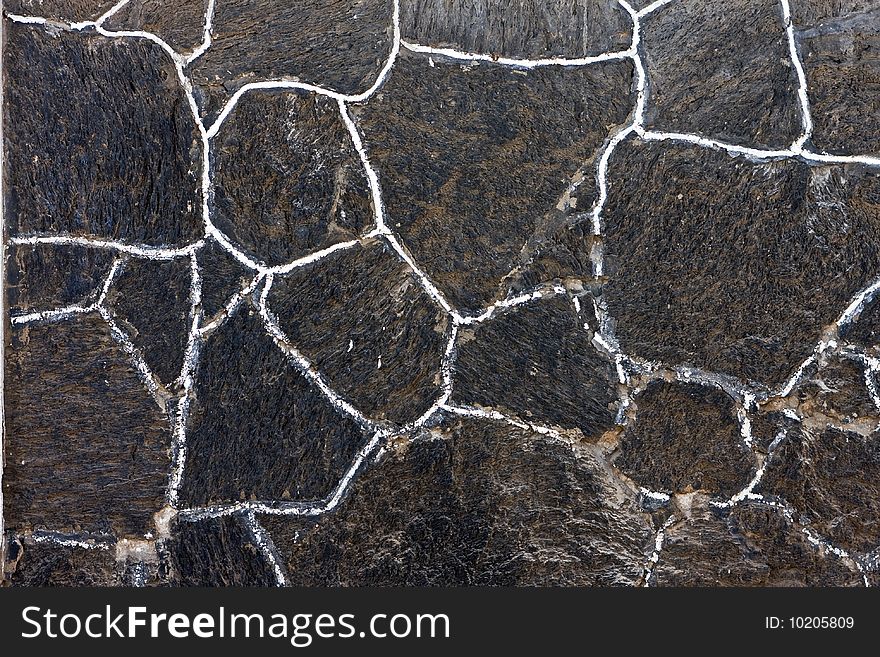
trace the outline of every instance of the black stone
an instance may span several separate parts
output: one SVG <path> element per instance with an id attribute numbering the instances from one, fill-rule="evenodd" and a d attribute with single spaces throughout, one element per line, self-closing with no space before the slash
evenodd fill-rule
<path id="1" fill-rule="evenodd" d="M 76 21 L 95 20 L 115 5 L 118 0 L 3 0 L 3 12 L 21 15 L 34 15 L 51 19 L 66 21 Z"/>
<path id="2" fill-rule="evenodd" d="M 189 53 L 202 43 L 208 0 L 131 0 L 105 23 L 106 28 L 112 30 L 138 30 L 147 31 L 157 35 L 178 52 Z"/>
<path id="3" fill-rule="evenodd" d="M 20 539 L 9 545 L 17 545 L 17 554 L 14 562 L 7 562 L 5 574 L 6 580 L 11 586 L 42 587 L 85 587 L 118 585 L 114 550 L 94 549 L 87 549 L 43 543 L 24 542 Z"/>
<path id="4" fill-rule="evenodd" d="M 874 404 L 866 386 L 864 367 L 859 363 L 843 358 L 837 359 L 831 358 L 820 367 L 809 368 L 808 375 L 798 386 L 799 411 L 802 415 L 820 417 L 844 425 L 860 422 L 869 427 L 876 426 L 880 413 Z"/>
<path id="5" fill-rule="evenodd" d="M 256 274 L 241 263 L 232 255 L 216 242 L 210 239 L 204 247 L 197 252 L 197 259 L 201 274 L 201 308 L 207 322 L 225 308 L 234 295 L 249 286 Z"/>

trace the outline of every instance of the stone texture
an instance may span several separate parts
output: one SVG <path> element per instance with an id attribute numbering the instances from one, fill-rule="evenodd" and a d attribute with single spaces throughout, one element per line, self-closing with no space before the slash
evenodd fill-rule
<path id="1" fill-rule="evenodd" d="M 812 27 L 830 19 L 837 19 L 853 15 L 858 16 L 866 14 L 870 15 L 871 11 L 880 8 L 878 0 L 790 0 L 793 22 L 797 28 Z"/>
<path id="2" fill-rule="evenodd" d="M 248 286 L 255 276 L 255 272 L 249 269 L 242 264 L 216 242 L 211 239 L 196 255 L 202 277 L 201 296 L 201 308 L 205 318 L 209 320 L 221 312 L 234 295 Z"/>
<path id="3" fill-rule="evenodd" d="M 872 281 L 880 267 L 880 243 L 878 239 L 880 176 L 874 171 L 853 166 L 815 167 L 793 160 L 755 163 L 717 151 L 673 144 L 630 141 L 621 145 L 612 160 L 608 203 L 604 214 L 607 282 L 603 293 L 623 348 L 628 353 L 673 364 L 683 363 L 779 387 L 812 352 L 824 328 L 834 322 L 853 296 Z"/>
<path id="4" fill-rule="evenodd" d="M 670 527 L 666 532 L 666 539 L 650 583 L 659 586 L 763 586 L 768 587 L 863 586 L 862 577 L 834 555 L 822 555 L 797 528 L 791 526 L 777 510 L 762 505 L 742 504 L 730 510 L 716 511 L 703 508 L 695 511 L 691 517 Z"/>
<path id="5" fill-rule="evenodd" d="M 88 305 L 97 301 L 101 291 L 101 287 L 112 266 L 114 255 L 111 251 L 78 246 L 44 245 L 15 245 L 7 247 L 8 260 L 6 281 L 9 307 L 13 315 L 50 310 L 74 304 Z"/>
<path id="6" fill-rule="evenodd" d="M 868 552 L 880 546 L 880 446 L 877 433 L 867 436 L 829 428 L 792 432 L 773 454 L 766 473 L 757 491 L 767 495 L 780 496 L 796 509 L 804 523 L 839 547 L 856 552 Z"/>
<path id="7" fill-rule="evenodd" d="M 402 54 L 379 97 L 357 110 L 371 161 L 380 175 L 389 223 L 419 263 L 455 306 L 475 311 L 501 295 L 501 279 L 519 262 L 519 254 L 528 240 L 545 229 L 547 223 L 560 222 L 557 206 L 573 178 L 580 179 L 612 127 L 624 123 L 633 103 L 629 96 L 632 70 L 630 62 L 621 61 L 576 68 L 547 67 L 525 72 L 488 64 L 466 67 L 436 59 L 432 67 L 427 57 Z M 577 207 L 589 207 L 595 197 L 594 182 L 589 175 L 578 192 Z"/>
<path id="8" fill-rule="evenodd" d="M 663 131 L 693 133 L 728 142 L 756 147 L 787 148 L 802 131 L 797 94 L 797 76 L 790 62 L 789 47 L 778 0 L 734 0 L 721 3 L 710 0 L 676 0 L 645 18 L 642 36 L 650 91 L 650 102 L 646 117 L 646 127 Z"/>
<path id="9" fill-rule="evenodd" d="M 105 23 L 106 28 L 112 30 L 142 30 L 156 34 L 178 52 L 189 53 L 202 43 L 208 0 L 132 0 L 124 6 Z"/>
<path id="10" fill-rule="evenodd" d="M 841 425 L 854 425 L 854 430 L 859 424 L 869 429 L 876 426 L 880 415 L 869 394 L 865 381 L 865 372 L 863 366 L 855 361 L 841 358 L 831 359 L 820 367 L 811 368 L 807 377 L 798 386 L 799 412 L 804 415 L 826 419 Z"/>
<path id="11" fill-rule="evenodd" d="M 619 453 L 613 464 L 640 485 L 657 492 L 686 493 L 697 491 L 729 499 L 746 485 L 754 468 L 754 457 L 742 439 L 733 400 L 722 391 L 697 384 L 682 384 L 655 382 L 633 398 L 637 409 L 635 421 L 628 425 L 619 444 Z"/>
<path id="12" fill-rule="evenodd" d="M 171 61 L 160 47 L 145 40 L 118 40 L 60 31 L 55 37 L 41 29 L 7 22 L 4 31 L 5 83 L 4 146 L 8 166 L 5 171 L 5 220 L 9 235 L 41 232 L 86 235 L 154 245 L 183 244 L 201 234 L 199 137 Z"/>
<path id="13" fill-rule="evenodd" d="M 213 335 L 204 347 L 195 383 L 196 397 L 190 408 L 187 435 L 188 455 L 180 497 L 183 504 L 193 505 L 253 499 L 311 501 L 324 498 L 331 492 L 365 441 L 361 428 L 347 416 L 336 410 L 317 388 L 296 369 L 266 333 L 256 312 L 246 304 Z"/>
<path id="14" fill-rule="evenodd" d="M 217 3 L 213 27 L 213 46 L 191 66 L 192 78 L 202 91 L 201 101 L 206 114 L 214 115 L 229 96 L 246 83 L 265 80 L 294 79 L 347 94 L 361 94 L 373 85 L 391 52 L 393 0 L 266 0 L 256 5 L 250 0 L 228 0 Z"/>
<path id="15" fill-rule="evenodd" d="M 225 517 L 194 522 L 175 521 L 172 537 L 163 542 L 163 552 L 167 561 L 167 580 L 170 585 L 207 587 L 226 586 L 271 586 L 275 584 L 271 571 L 239 517 Z"/>
<path id="16" fill-rule="evenodd" d="M 617 375 L 610 360 L 596 350 L 590 342 L 591 336 L 583 327 L 584 320 L 577 315 L 569 298 L 563 296 L 530 303 L 482 324 L 463 329 L 459 341 L 453 397 L 456 402 L 468 405 L 488 407 L 517 416 L 524 421 L 580 431 L 584 437 L 594 440 L 613 427 L 618 404 L 616 385 Z"/>
<path id="17" fill-rule="evenodd" d="M 371 242 L 333 255 L 315 264 L 294 270 L 290 275 L 276 279 L 269 297 L 269 306 L 288 338 L 322 373 L 330 386 L 366 415 L 403 423 L 414 421 L 432 406 L 441 391 L 441 361 L 445 351 L 449 321 L 445 313 L 421 288 L 409 269 L 382 242 Z"/>
<path id="18" fill-rule="evenodd" d="M 9 552 L 5 572 L 6 581 L 13 586 L 42 587 L 55 587 L 112 586 L 117 584 L 115 556 L 113 550 L 86 549 L 11 539 L 7 543 Z"/>
<path id="19" fill-rule="evenodd" d="M 3 0 L 3 12 L 21 15 L 34 15 L 66 21 L 76 21 L 95 20 L 116 4 L 117 0 Z"/>
<path id="20" fill-rule="evenodd" d="M 22 327 L 7 337 L 5 382 L 6 462 L 3 475 L 4 517 L 11 530 L 43 529 L 141 535 L 150 530 L 152 514 L 162 507 L 169 468 L 170 423 L 149 394 L 100 317 L 91 315 L 63 323 Z"/>
<path id="21" fill-rule="evenodd" d="M 241 99 L 213 143 L 214 223 L 252 258 L 270 265 L 281 264 L 341 241 L 352 240 L 374 221 L 369 187 L 363 167 L 335 101 L 314 94 L 289 92 L 285 93 L 251 93 Z"/>
<path id="22" fill-rule="evenodd" d="M 293 585 L 345 586 L 372 585 L 619 585 L 636 583 L 641 574 L 644 548 L 653 540 L 644 517 L 634 512 L 632 496 L 607 474 L 591 449 L 566 445 L 546 437 L 501 425 L 464 420 L 451 422 L 448 432 L 425 436 L 390 454 L 356 481 L 348 500 L 336 511 L 312 523 L 277 517 L 260 519 L 280 550 L 287 555 L 289 576 Z"/>
<path id="23" fill-rule="evenodd" d="M 190 297 L 191 275 L 190 259 L 185 257 L 167 261 L 158 261 L 134 258 L 128 259 L 115 279 L 106 300 L 121 328 L 140 352 L 150 370 L 166 385 L 173 383 L 181 374 L 191 321 L 191 301 Z"/>
<path id="24" fill-rule="evenodd" d="M 876 91 L 880 82 L 880 59 L 877 55 L 880 44 L 880 2 L 834 3 L 836 11 L 829 11 L 831 3 L 806 3 L 806 7 L 816 12 L 815 18 L 829 18 L 799 33 L 800 50 L 808 84 L 814 128 L 812 142 L 819 150 L 839 154 L 880 154 L 880 100 Z"/>
<path id="25" fill-rule="evenodd" d="M 401 4 L 401 26 L 404 39 L 424 45 L 453 48 L 473 52 L 520 58 L 579 57 L 628 48 L 631 40 L 632 21 L 616 0 L 570 0 L 517 2 L 512 0 L 417 0 Z"/>

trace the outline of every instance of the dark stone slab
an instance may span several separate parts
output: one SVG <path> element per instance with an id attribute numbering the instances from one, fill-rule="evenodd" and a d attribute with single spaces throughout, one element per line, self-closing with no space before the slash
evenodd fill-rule
<path id="1" fill-rule="evenodd" d="M 179 53 L 189 53 L 202 43 L 204 33 L 204 29 L 208 0 L 131 0 L 103 25 L 109 30 L 143 30 L 157 35 Z"/>
<path id="2" fill-rule="evenodd" d="M 61 323 L 27 326 L 7 336 L 5 385 L 6 443 L 6 464 L 3 475 L 4 514 L 8 527 L 14 530 L 37 529 L 142 535 L 151 529 L 152 514 L 162 507 L 169 468 L 170 429 L 168 419 L 150 396 L 101 317 L 91 315 Z"/>
<path id="3" fill-rule="evenodd" d="M 164 542 L 163 548 L 168 562 L 168 584 L 180 586 L 271 586 L 275 584 L 271 571 L 240 518 L 234 516 L 192 522 L 178 521 L 174 523 L 172 537 Z"/>
<path id="4" fill-rule="evenodd" d="M 790 432 L 785 440 L 773 454 L 764 477 L 756 492 L 780 496 L 794 506 L 801 515 L 802 521 L 836 545 L 850 551 L 867 552 L 880 545 L 880 444 L 877 433 L 867 436 L 829 428 L 824 430 Z"/>
<path id="5" fill-rule="evenodd" d="M 135 258 L 128 259 L 114 281 L 107 298 L 107 302 L 120 326 L 138 349 L 151 371 L 166 385 L 175 381 L 181 373 L 191 322 L 191 265 L 188 257 L 167 261 L 159 261 Z"/>
<path id="6" fill-rule="evenodd" d="M 722 391 L 697 384 L 654 382 L 633 398 L 637 409 L 635 422 L 627 426 L 619 445 L 619 454 L 613 464 L 643 487 L 659 492 L 682 493 L 697 491 L 729 498 L 746 485 L 754 468 L 754 457 L 741 436 L 734 401 Z"/>
<path id="7" fill-rule="evenodd" d="M 26 541 L 19 539 L 10 539 L 7 544 L 10 552 L 14 552 L 14 561 L 7 562 L 5 575 L 7 583 L 13 586 L 38 587 L 54 587 L 113 586 L 119 584 L 116 574 L 116 564 L 113 550 L 87 549 Z"/>
<path id="8" fill-rule="evenodd" d="M 501 278 L 520 262 L 520 253 L 528 240 L 560 220 L 559 202 L 574 179 L 579 179 L 614 126 L 624 123 L 632 107 L 630 92 L 632 65 L 626 61 L 571 68 L 547 67 L 525 72 L 489 64 L 466 67 L 421 56 L 402 54 L 380 95 L 358 110 L 371 162 L 380 174 L 389 223 L 422 266 L 456 307 L 475 311 L 500 296 Z M 589 174 L 578 192 L 576 203 L 567 203 L 565 209 L 590 207 L 595 197 L 595 180 Z"/>
<path id="9" fill-rule="evenodd" d="M 831 358 L 824 366 L 811 368 L 806 378 L 798 387 L 799 411 L 804 415 L 826 418 L 840 424 L 863 423 L 876 426 L 880 412 L 875 406 L 869 394 L 865 381 L 865 373 L 862 365 L 852 360 Z"/>
<path id="10" fill-rule="evenodd" d="M 733 143 L 756 147 L 787 148 L 802 131 L 797 94 L 797 77 L 791 61 L 779 0 L 734 0 L 722 3 L 711 0 L 677 0 L 661 8 L 644 20 L 642 39 L 650 88 L 646 127 L 666 131 L 692 133 Z"/>
<path id="11" fill-rule="evenodd" d="M 213 27 L 213 46 L 190 67 L 193 79 L 203 90 L 202 105 L 208 115 L 216 114 L 228 97 L 246 83 L 265 80 L 292 79 L 320 86 L 345 94 L 359 94 L 371 87 L 389 56 L 392 44 L 392 0 L 268 0 L 257 5 L 250 0 L 227 0 L 217 3 Z"/>
<path id="12" fill-rule="evenodd" d="M 324 498 L 332 491 L 365 439 L 360 427 L 347 416 L 336 410 L 317 388 L 303 376 L 266 334 L 257 312 L 245 305 L 213 335 L 203 349 L 195 383 L 196 397 L 191 405 L 187 434 L 188 455 L 180 496 L 182 504 L 194 505 L 251 499 L 312 501 Z"/>
<path id="13" fill-rule="evenodd" d="M 215 241 L 211 240 L 196 254 L 201 274 L 201 306 L 204 316 L 208 321 L 224 309 L 226 305 L 236 293 L 248 286 L 256 273 L 243 265 Z"/>
<path id="14" fill-rule="evenodd" d="M 869 349 L 874 350 L 880 342 L 880 294 L 867 304 L 850 324 L 840 328 L 840 336 L 848 341 Z"/>
<path id="15" fill-rule="evenodd" d="M 880 8 L 880 1 L 876 0 L 790 0 L 793 22 L 796 28 L 813 27 L 830 19 L 837 19 L 847 17 L 855 18 L 869 14 L 873 10 Z"/>
<path id="16" fill-rule="evenodd" d="M 64 21 L 81 21 L 97 19 L 116 4 L 117 0 L 4 0 L 3 5 L 4 13 L 23 15 L 32 15 Z"/>
<path id="17" fill-rule="evenodd" d="M 461 328 L 453 391 L 454 401 L 465 404 L 488 407 L 517 416 L 524 421 L 580 430 L 585 438 L 596 441 L 603 432 L 613 427 L 618 404 L 617 377 L 613 364 L 591 344 L 591 336 L 583 327 L 584 319 L 578 316 L 569 298 L 564 296 L 533 302 L 472 327 Z"/>
<path id="18" fill-rule="evenodd" d="M 348 586 L 365 585 L 617 585 L 635 583 L 641 574 L 645 546 L 653 541 L 645 516 L 635 513 L 633 496 L 608 475 L 591 451 L 503 425 L 466 420 L 452 422 L 448 431 L 423 437 L 387 454 L 382 462 L 358 478 L 347 501 L 335 511 L 311 523 L 280 517 L 260 518 L 281 552 L 287 555 L 292 585 Z"/>
<path id="19" fill-rule="evenodd" d="M 9 307 L 13 315 L 54 309 L 78 303 L 88 305 L 97 301 L 101 291 L 101 287 L 112 265 L 114 254 L 108 250 L 66 245 L 8 245 L 7 250 L 7 276 L 6 281 Z"/>
<path id="20" fill-rule="evenodd" d="M 616 0 L 564 0 L 526 3 L 516 0 L 416 0 L 401 3 L 401 26 L 404 40 L 437 47 L 450 47 L 471 52 L 519 58 L 580 57 L 629 48 L 631 38 L 632 20 Z"/>
<path id="21" fill-rule="evenodd" d="M 626 352 L 666 363 L 684 363 L 779 387 L 811 353 L 823 330 L 835 321 L 856 293 L 871 282 L 880 268 L 880 207 L 875 200 L 880 192 L 880 176 L 874 171 L 853 166 L 813 167 L 795 160 L 756 163 L 721 152 L 683 145 L 630 141 L 620 145 L 611 164 L 609 199 L 604 213 L 607 281 L 603 291 L 611 314 L 617 321 L 617 336 Z"/>
<path id="22" fill-rule="evenodd" d="M 408 267 L 381 242 L 372 242 L 330 256 L 312 265 L 294 270 L 290 275 L 276 279 L 269 297 L 269 304 L 287 337 L 322 373 L 330 386 L 366 415 L 402 423 L 414 421 L 426 411 L 440 395 L 442 360 L 446 345 L 449 320 L 447 315 L 421 288 Z"/>
<path id="23" fill-rule="evenodd" d="M 790 525 L 779 511 L 765 505 L 741 504 L 728 511 L 696 510 L 692 517 L 669 528 L 666 532 L 666 539 L 650 583 L 659 586 L 770 586 L 774 587 L 835 586 L 863 586 L 862 577 L 833 554 L 820 552 L 797 528 Z"/>
<path id="24" fill-rule="evenodd" d="M 755 409 L 749 416 L 752 437 L 755 448 L 765 454 L 773 447 L 777 440 L 781 440 L 789 431 L 796 430 L 799 424 L 798 420 L 787 415 L 781 410 L 772 407 Z"/>
<path id="25" fill-rule="evenodd" d="M 191 241 L 201 234 L 200 165 L 198 134 L 171 61 L 160 47 L 145 40 L 117 39 L 63 32 L 53 36 L 41 27 L 6 23 L 4 48 L 5 114 L 4 146 L 7 163 L 6 170 L 5 220 L 9 235 L 37 232 L 89 235 L 155 245 L 177 244 Z"/>
<path id="26" fill-rule="evenodd" d="M 506 280 L 512 294 L 521 293 L 542 284 L 553 282 L 557 283 L 576 284 L 587 287 L 593 278 L 593 266 L 591 255 L 600 238 L 592 234 L 592 221 L 582 221 L 574 225 L 566 225 L 534 242 L 526 263 L 513 272 Z"/>
<path id="27" fill-rule="evenodd" d="M 373 223 L 373 209 L 366 175 L 335 101 L 310 93 L 261 93 L 248 94 L 240 100 L 214 141 L 213 154 L 215 224 L 252 258 L 273 265 L 281 264 L 337 242 L 350 240 Z"/>
<path id="28" fill-rule="evenodd" d="M 876 91 L 880 81 L 880 61 L 875 53 L 880 47 L 880 3 L 875 3 L 854 14 L 835 12 L 835 16 L 799 34 L 800 49 L 808 85 L 814 127 L 812 142 L 818 150 L 840 154 L 880 154 L 880 100 Z"/>

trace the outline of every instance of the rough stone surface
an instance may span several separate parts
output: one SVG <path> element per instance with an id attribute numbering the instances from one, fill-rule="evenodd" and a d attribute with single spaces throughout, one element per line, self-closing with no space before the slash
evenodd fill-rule
<path id="1" fill-rule="evenodd" d="M 10 548 L 7 557 L 6 572 L 9 583 L 14 586 L 40 587 L 57 586 L 67 587 L 98 586 L 114 586 L 117 582 L 115 557 L 112 550 L 76 548 L 14 540 L 9 542 Z"/>
<path id="2" fill-rule="evenodd" d="M 635 420 L 625 431 L 619 445 L 620 452 L 613 464 L 640 485 L 657 492 L 686 493 L 696 491 L 728 498 L 743 488 L 748 482 L 754 466 L 754 458 L 742 439 L 733 400 L 722 391 L 699 385 L 654 382 L 634 398 L 637 410 Z"/>
<path id="3" fill-rule="evenodd" d="M 520 2 L 512 0 L 418 0 L 401 4 L 401 20 L 404 39 L 436 47 L 450 47 L 472 52 L 523 58 L 569 57 L 574 58 L 616 50 L 626 50 L 631 40 L 632 21 L 616 0 L 563 0 L 556 2 Z"/>
<path id="4" fill-rule="evenodd" d="M 877 433 L 865 436 L 832 428 L 792 432 L 772 455 L 766 475 L 757 492 L 780 496 L 793 506 L 808 525 L 821 535 L 844 549 L 859 552 L 869 552 L 880 545 L 880 456 L 880 444 Z"/>
<path id="5" fill-rule="evenodd" d="M 178 52 L 189 53 L 202 43 L 208 0 L 132 0 L 124 6 L 105 23 L 107 28 L 113 30 L 141 30 L 153 33 L 160 37 Z"/>
<path id="6" fill-rule="evenodd" d="M 289 92 L 249 94 L 240 101 L 214 142 L 213 153 L 215 224 L 253 259 L 272 265 L 282 264 L 334 243 L 353 239 L 374 221 L 367 178 L 335 101 L 313 94 Z"/>
<path id="7" fill-rule="evenodd" d="M 696 510 L 691 517 L 672 526 L 666 532 L 666 539 L 650 584 L 661 586 L 764 586 L 771 587 L 834 586 L 863 586 L 862 577 L 835 555 L 823 555 L 775 509 L 761 505 L 744 504 L 729 511 Z"/>
<path id="8" fill-rule="evenodd" d="M 74 304 L 90 305 L 98 300 L 102 285 L 111 268 L 114 258 L 113 253 L 107 250 L 76 246 L 21 245 L 9 247 L 6 281 L 10 312 L 15 315 L 50 310 Z"/>
<path id="9" fill-rule="evenodd" d="M 167 261 L 156 261 L 133 258 L 126 261 L 113 283 L 107 298 L 107 304 L 111 308 L 120 327 L 140 351 L 147 365 L 162 383 L 170 384 L 179 377 L 183 363 L 191 317 L 190 285 L 191 279 L 190 259 L 184 258 Z"/>
<path id="10" fill-rule="evenodd" d="M 877 54 L 880 44 L 880 2 L 799 2 L 800 10 L 795 12 L 795 22 L 800 29 L 798 37 L 808 84 L 814 127 L 812 142 L 819 150 L 841 154 L 880 153 L 880 100 L 876 91 L 880 82 L 880 59 Z"/>
<path id="11" fill-rule="evenodd" d="M 4 0 L 3 5 L 4 12 L 21 15 L 37 15 L 67 21 L 76 21 L 95 20 L 115 5 L 118 0 Z"/>
<path id="12" fill-rule="evenodd" d="M 156 245 L 185 243 L 201 236 L 199 141 L 191 112 L 178 84 L 173 64 L 160 47 L 144 40 L 120 40 L 63 32 L 52 36 L 43 30 L 6 22 L 4 52 L 5 115 L 4 146 L 8 166 L 5 171 L 5 223 L 11 235 L 46 232 L 93 236 Z"/>
<path id="13" fill-rule="evenodd" d="M 632 141 L 621 145 L 613 158 L 608 205 L 604 214 L 607 282 L 603 291 L 622 346 L 628 353 L 673 364 L 685 364 L 779 387 L 812 352 L 824 328 L 835 321 L 854 295 L 880 271 L 879 206 L 880 174 L 857 166 L 814 167 L 794 160 L 757 163 L 712 150 L 672 144 Z"/>
<path id="14" fill-rule="evenodd" d="M 269 304 L 289 340 L 325 375 L 329 384 L 368 415 L 403 423 L 414 421 L 428 409 L 441 394 L 441 361 L 445 350 L 449 319 L 418 284 L 407 267 L 379 241 L 334 255 L 313 265 L 298 269 L 288 276 L 277 278 L 269 297 Z"/>
<path id="15" fill-rule="evenodd" d="M 213 318 L 225 308 L 235 294 L 247 288 L 253 280 L 255 273 L 242 264 L 216 242 L 210 240 L 196 255 L 202 277 L 201 283 L 201 308 L 205 317 L 209 320 Z"/>
<path id="16" fill-rule="evenodd" d="M 779 0 L 731 0 L 721 3 L 710 0 L 677 0 L 653 12 L 645 21 L 643 40 L 650 86 L 651 103 L 647 115 L 647 127 L 662 131 L 693 133 L 737 144 L 786 149 L 802 130 L 796 93 L 797 77 L 789 59 L 789 48 Z M 712 53 L 708 58 L 693 53 Z"/>
<path id="17" fill-rule="evenodd" d="M 196 379 L 196 397 L 191 406 L 188 428 L 188 455 L 181 494 L 184 503 L 191 505 L 254 499 L 309 501 L 321 499 L 330 494 L 365 439 L 360 427 L 336 409 L 298 370 L 272 342 L 255 311 L 246 305 L 213 335 L 205 347 Z"/>
<path id="18" fill-rule="evenodd" d="M 152 514 L 161 507 L 169 469 L 170 423 L 149 394 L 100 317 L 91 315 L 64 323 L 26 326 L 7 337 L 5 382 L 6 462 L 3 475 L 5 519 L 9 530 L 42 529 L 107 533 L 119 536 L 130 534 L 142 535 L 150 530 Z"/>
<path id="19" fill-rule="evenodd" d="M 800 384 L 798 388 L 799 412 L 804 415 L 824 418 L 839 425 L 852 425 L 855 430 L 859 425 L 867 428 L 876 427 L 880 414 L 872 399 L 866 386 L 864 367 L 858 362 L 847 359 L 833 359 L 819 367 L 811 368 L 807 377 Z"/>
<path id="20" fill-rule="evenodd" d="M 292 585 L 632 585 L 641 575 L 643 551 L 653 538 L 644 517 L 634 512 L 633 498 L 605 472 L 590 449 L 572 447 L 534 433 L 478 421 L 453 422 L 446 433 L 425 436 L 392 454 L 357 481 L 348 499 L 337 512 L 309 525 L 270 516 L 261 520 L 286 558 Z"/>
<path id="21" fill-rule="evenodd" d="M 559 219 L 557 206 L 574 177 L 579 179 L 614 125 L 623 124 L 630 111 L 631 63 L 617 62 L 571 69 L 551 67 L 525 72 L 488 64 L 466 67 L 438 60 L 431 66 L 427 57 L 402 54 L 380 96 L 358 110 L 371 160 L 381 175 L 389 225 L 397 231 L 418 262 L 456 306 L 475 312 L 500 295 L 501 280 L 518 262 L 525 243 Z M 577 207 L 589 207 L 596 192 L 588 175 L 578 194 Z"/>
<path id="22" fill-rule="evenodd" d="M 392 0 L 264 0 L 258 5 L 250 0 L 228 0 L 217 4 L 213 27 L 213 46 L 191 66 L 192 78 L 203 90 L 202 105 L 207 115 L 214 115 L 229 96 L 246 83 L 277 79 L 294 79 L 345 94 L 360 94 L 372 86 L 389 55 L 391 48 Z"/>
<path id="23" fill-rule="evenodd" d="M 583 327 L 584 320 L 577 315 L 570 299 L 563 297 L 532 302 L 515 312 L 502 315 L 491 321 L 464 329 L 458 352 L 453 400 L 462 404 L 492 408 L 518 416 L 524 421 L 580 431 L 584 437 L 594 440 L 613 426 L 618 405 L 615 368 L 608 358 L 597 351 Z"/>

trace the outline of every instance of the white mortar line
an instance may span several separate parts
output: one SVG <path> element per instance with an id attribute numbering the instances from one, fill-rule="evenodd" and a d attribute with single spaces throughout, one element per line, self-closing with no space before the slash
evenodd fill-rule
<path id="1" fill-rule="evenodd" d="M 536 59 L 518 58 L 512 58 L 464 51 L 450 48 L 434 47 L 423 45 L 401 40 L 401 47 L 415 53 L 433 55 L 461 61 L 482 62 L 517 68 L 530 69 L 553 66 L 564 67 L 580 67 L 605 62 L 629 58 L 630 54 L 628 50 L 608 52 L 592 56 L 574 58 L 556 57 Z"/>
<path id="2" fill-rule="evenodd" d="M 258 521 L 254 512 L 250 510 L 244 514 L 244 522 L 249 531 L 254 542 L 263 556 L 265 560 L 272 570 L 277 586 L 283 587 L 288 585 L 288 580 L 282 564 L 280 556 L 271 536 L 261 525 Z"/>
<path id="3" fill-rule="evenodd" d="M 147 245 L 133 245 L 111 240 L 107 240 L 99 238 L 58 235 L 39 234 L 10 237 L 7 243 L 11 245 L 21 246 L 26 245 L 56 245 L 75 246 L 109 250 L 146 259 L 161 260 L 165 261 L 187 256 L 201 248 L 205 242 L 201 240 L 183 247 L 155 247 Z"/>
<path id="4" fill-rule="evenodd" d="M 205 20 L 203 32 L 203 40 L 196 48 L 186 59 L 186 64 L 188 65 L 198 58 L 208 50 L 212 44 L 212 37 L 213 21 L 215 13 L 215 0 L 209 0 L 205 14 Z"/>
<path id="5" fill-rule="evenodd" d="M 800 58 L 794 33 L 794 27 L 789 0 L 780 0 L 783 22 L 786 32 L 791 62 L 796 72 L 798 83 L 797 93 L 799 101 L 803 132 L 801 136 L 795 141 L 792 147 L 795 151 L 799 151 L 810 138 L 813 130 L 813 124 L 811 115 L 806 76 Z"/>
<path id="6" fill-rule="evenodd" d="M 654 544 L 654 549 L 643 568 L 643 576 L 642 587 L 650 587 L 650 578 L 653 576 L 655 567 L 659 561 L 660 555 L 665 543 L 666 531 L 677 519 L 675 515 L 671 515 L 656 532 Z"/>

